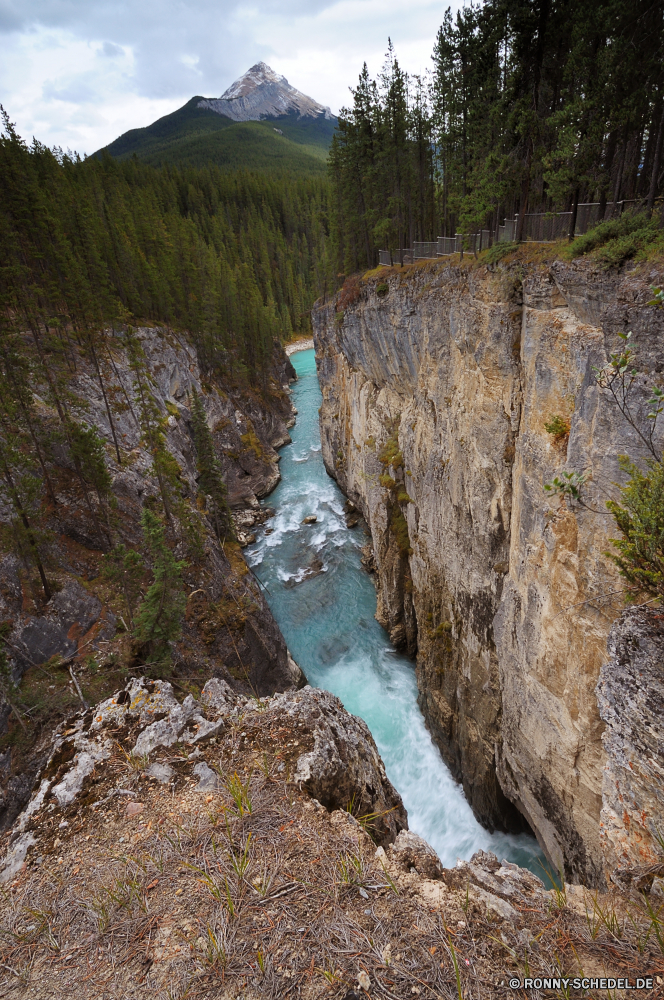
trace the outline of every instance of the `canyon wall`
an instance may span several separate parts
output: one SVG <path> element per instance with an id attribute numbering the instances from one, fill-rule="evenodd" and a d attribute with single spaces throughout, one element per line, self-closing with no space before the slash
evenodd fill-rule
<path id="1" fill-rule="evenodd" d="M 134 331 L 144 356 L 144 371 L 156 411 L 162 416 L 166 447 L 177 468 L 177 488 L 172 489 L 178 513 L 167 542 L 186 564 L 182 576 L 187 598 L 181 638 L 172 645 L 170 666 L 145 665 L 145 654 L 132 645 L 130 620 L 119 582 L 110 582 L 105 569 L 108 551 L 119 543 L 148 557 L 140 520 L 144 506 L 161 513 L 159 485 L 150 448 L 140 425 L 140 406 L 123 334 L 109 337 L 105 376 L 121 458 L 118 463 L 104 399 L 91 360 L 81 352 L 67 385 L 74 414 L 96 428 L 103 442 L 110 487 L 107 503 L 83 491 L 70 456 L 63 447 L 54 448 L 49 472 L 56 502 L 44 503 L 43 526 L 47 531 L 44 553 L 53 596 L 46 602 L 33 569 L 3 543 L 10 537 L 11 510 L 0 504 L 0 614 L 7 673 L 0 672 L 0 832 L 10 825 L 27 800 L 57 723 L 78 709 L 83 700 L 92 703 L 117 690 L 136 669 L 167 670 L 182 690 L 200 683 L 202 677 L 216 676 L 244 694 L 264 695 L 304 684 L 304 676 L 291 657 L 258 583 L 242 557 L 243 531 L 270 513 L 257 502 L 280 481 L 277 448 L 288 441 L 295 414 L 287 390 L 296 373 L 281 348 L 275 347 L 269 382 L 264 393 L 202 371 L 194 347 L 173 330 L 147 326 Z M 201 399 L 227 490 L 238 539 L 218 537 L 204 497 L 200 496 L 198 458 L 192 430 L 191 395 L 195 390 Z M 48 387 L 35 385 L 36 413 L 57 441 L 58 417 L 48 400 Z M 147 564 L 139 595 L 144 595 L 152 579 Z"/>
<path id="2" fill-rule="evenodd" d="M 537 265 L 519 262 L 489 266 L 428 263 L 348 280 L 335 300 L 319 304 L 314 313 L 314 337 L 322 392 L 321 429 L 325 467 L 365 516 L 372 535 L 378 592 L 378 617 L 397 646 L 415 655 L 421 706 L 437 744 L 481 822 L 513 831 L 531 825 L 551 861 L 569 880 L 602 886 L 608 869 L 629 857 L 616 848 L 620 838 L 601 837 L 602 787 L 607 758 L 596 691 L 600 671 L 607 660 L 607 635 L 621 608 L 617 570 L 605 554 L 616 529 L 604 502 L 618 491 L 620 453 L 642 460 L 646 454 L 636 433 L 598 389 L 592 370 L 622 343 L 617 334 L 632 329 L 637 346 L 640 400 L 650 377 L 664 368 L 664 313 L 647 304 L 657 275 L 608 274 L 587 263 Z M 543 486 L 562 470 L 589 472 L 585 507 L 550 496 Z M 556 415 L 564 431 L 557 438 L 544 427 Z M 652 840 L 650 816 L 641 817 L 644 840 Z"/>

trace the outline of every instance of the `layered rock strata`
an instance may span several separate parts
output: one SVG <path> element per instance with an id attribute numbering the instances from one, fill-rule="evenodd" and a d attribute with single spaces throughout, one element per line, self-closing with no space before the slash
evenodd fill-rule
<path id="1" fill-rule="evenodd" d="M 602 738 L 605 757 L 602 785 L 601 836 L 606 843 L 605 855 L 619 857 L 622 867 L 647 867 L 664 862 L 663 830 L 661 819 L 664 815 L 664 636 L 662 611 L 644 607 L 626 610 L 612 628 L 608 641 L 609 659 L 601 668 L 597 691 L 600 714 L 605 726 Z"/>
<path id="2" fill-rule="evenodd" d="M 615 528 L 603 505 L 621 477 L 617 456 L 625 453 L 639 461 L 647 456 L 639 437 L 598 389 L 592 371 L 622 344 L 617 334 L 633 330 L 642 378 L 635 387 L 636 413 L 649 383 L 664 368 L 663 313 L 647 305 L 656 276 L 608 275 L 587 264 L 536 266 L 519 263 L 487 267 L 428 264 L 348 281 L 336 299 L 319 305 L 314 313 L 314 335 L 323 400 L 320 418 L 325 467 L 365 517 L 371 530 L 378 591 L 378 617 L 397 646 L 416 656 L 420 702 L 432 734 L 481 822 L 515 831 L 526 821 L 538 836 L 552 864 L 572 879 L 600 886 L 617 859 L 599 833 L 605 749 L 595 687 L 605 660 L 608 630 L 620 607 L 617 571 L 606 555 Z M 586 507 L 553 499 L 542 487 L 562 470 L 587 472 Z M 563 433 L 549 433 L 544 426 L 556 415 Z"/>

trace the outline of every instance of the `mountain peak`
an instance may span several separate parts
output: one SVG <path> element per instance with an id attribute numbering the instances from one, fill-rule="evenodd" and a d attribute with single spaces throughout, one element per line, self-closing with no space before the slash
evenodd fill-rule
<path id="1" fill-rule="evenodd" d="M 232 100 L 247 96 L 258 87 L 267 84 L 275 84 L 292 90 L 285 77 L 278 74 L 263 61 L 257 63 L 239 78 L 224 92 L 219 100 Z"/>
<path id="2" fill-rule="evenodd" d="M 198 107 L 206 108 L 235 121 L 261 120 L 296 113 L 299 118 L 324 116 L 327 120 L 333 117 L 329 108 L 321 105 L 289 84 L 284 76 L 278 74 L 264 62 L 258 62 L 239 78 L 217 99 L 205 99 L 198 102 Z"/>

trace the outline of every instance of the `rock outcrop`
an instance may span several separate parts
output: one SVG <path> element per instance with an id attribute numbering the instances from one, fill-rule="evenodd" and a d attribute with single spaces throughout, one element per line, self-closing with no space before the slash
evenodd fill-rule
<path id="1" fill-rule="evenodd" d="M 161 783 L 168 783 L 174 772 L 165 765 L 149 761 L 153 752 L 178 745 L 187 757 L 200 756 L 200 747 L 213 743 L 230 727 L 254 728 L 254 721 L 264 731 L 298 736 L 281 749 L 279 769 L 291 783 L 307 793 L 329 811 L 343 809 L 368 826 L 378 843 L 387 846 L 409 825 L 401 797 L 391 783 L 365 721 L 348 713 L 333 694 L 306 686 L 300 691 L 286 692 L 261 701 L 240 695 L 219 678 L 213 678 L 204 685 L 199 701 L 188 694 L 180 704 L 169 682 L 141 678 L 131 681 L 126 688 L 60 727 L 51 741 L 45 767 L 37 774 L 38 787 L 10 833 L 4 864 L 0 865 L 0 883 L 10 881 L 24 863 L 29 850 L 54 829 L 67 829 L 71 820 L 87 811 L 93 812 L 117 795 L 133 797 L 135 793 L 112 782 L 113 770 L 107 766 L 118 746 L 117 734 L 122 732 L 126 758 Z M 212 791 L 221 786 L 215 771 L 202 761 L 192 769 L 198 780 L 198 791 Z"/>
<path id="2" fill-rule="evenodd" d="M 638 462 L 647 456 L 636 434 L 598 389 L 591 371 L 622 343 L 617 334 L 632 329 L 643 376 L 636 387 L 637 401 L 664 366 L 661 336 L 664 314 L 647 304 L 658 275 L 608 274 L 588 263 L 535 265 L 519 262 L 491 267 L 427 264 L 348 281 L 337 297 L 314 311 L 314 335 L 323 400 L 320 419 L 325 467 L 366 518 L 373 540 L 372 564 L 378 587 L 378 617 L 397 646 L 416 656 L 420 702 L 432 734 L 482 823 L 516 831 L 525 821 L 535 831 L 553 866 L 569 878 L 600 886 L 617 859 L 599 832 L 605 752 L 595 686 L 606 655 L 607 632 L 620 607 L 618 572 L 605 554 L 616 528 L 603 506 L 621 475 L 617 457 L 625 452 Z M 545 493 L 543 485 L 564 470 L 588 472 L 587 507 L 567 505 Z M 563 432 L 556 436 L 544 427 L 556 415 Z"/>
<path id="3" fill-rule="evenodd" d="M 334 697 L 308 688 L 259 700 L 236 694 L 219 677 L 207 681 L 199 698 L 177 699 L 170 685 L 141 677 L 86 714 L 80 713 L 58 731 L 37 789 L 17 824 L 0 841 L 0 993 L 9 1000 L 66 1000 L 74 989 L 79 1000 L 181 996 L 195 989 L 221 1000 L 280 1000 L 289 995 L 316 1000 L 334 990 L 340 996 L 473 996 L 503 1000 L 509 978 L 529 976 L 547 992 L 570 988 L 571 977 L 593 976 L 650 977 L 657 968 L 658 946 L 644 899 L 596 893 L 567 885 L 549 892 L 533 874 L 483 851 L 452 869 L 444 869 L 431 846 L 398 826 L 405 818 L 400 798 L 390 786 L 364 723 L 347 714 Z M 330 794 L 329 775 L 338 774 L 355 812 L 367 793 L 390 809 L 396 828 L 382 833 L 331 801 L 327 809 L 311 793 Z M 650 910 L 661 906 L 661 884 L 651 888 Z"/>

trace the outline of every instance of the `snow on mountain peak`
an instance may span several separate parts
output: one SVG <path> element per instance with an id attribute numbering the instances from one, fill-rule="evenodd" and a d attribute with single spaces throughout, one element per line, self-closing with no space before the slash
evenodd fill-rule
<path id="1" fill-rule="evenodd" d="M 321 105 L 289 84 L 285 77 L 278 74 L 262 61 L 253 66 L 229 87 L 219 99 L 200 100 L 198 106 L 211 110 L 237 121 L 259 120 L 285 115 L 296 111 L 299 118 L 323 116 L 328 119 L 333 117 L 329 108 Z"/>

